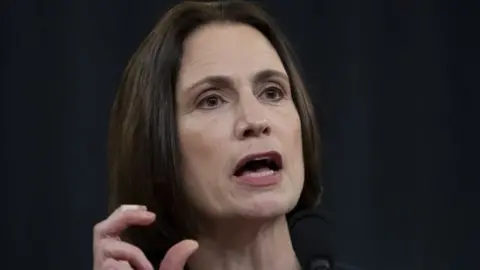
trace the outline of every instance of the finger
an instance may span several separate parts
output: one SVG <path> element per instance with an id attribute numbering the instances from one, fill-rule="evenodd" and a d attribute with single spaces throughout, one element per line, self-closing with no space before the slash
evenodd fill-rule
<path id="1" fill-rule="evenodd" d="M 151 212 L 147 211 L 146 206 L 130 205 L 123 205 L 113 212 L 108 218 L 97 224 L 94 228 L 94 237 L 97 239 L 107 235 L 116 236 L 122 232 L 123 230 L 132 225 L 148 225 L 152 223 L 155 219 L 155 214 Z"/>
<path id="2" fill-rule="evenodd" d="M 117 261 L 125 261 L 136 269 L 143 270 L 153 270 L 152 266 L 142 251 L 137 247 L 128 243 L 113 239 L 110 238 L 106 238 L 101 240 L 98 247 L 101 257 L 108 259 L 113 259 Z"/>
<path id="3" fill-rule="evenodd" d="M 124 261 L 118 261 L 111 258 L 107 258 L 109 259 L 105 260 L 100 270 L 133 270 L 133 269 L 128 262 Z"/>
<path id="4" fill-rule="evenodd" d="M 161 263 L 159 270 L 182 270 L 184 267 L 188 259 L 199 247 L 198 242 L 191 240 L 183 240 L 175 245 L 169 249 Z"/>

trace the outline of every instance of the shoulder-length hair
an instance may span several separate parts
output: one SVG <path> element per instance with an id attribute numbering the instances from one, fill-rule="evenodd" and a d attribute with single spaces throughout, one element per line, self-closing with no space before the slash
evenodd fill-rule
<path id="1" fill-rule="evenodd" d="M 181 61 L 184 41 L 189 34 L 200 26 L 211 23 L 239 23 L 248 25 L 260 31 L 271 43 L 280 57 L 289 76 L 295 106 L 300 116 L 305 170 L 305 181 L 301 196 L 296 206 L 288 215 L 307 208 L 314 207 L 318 204 L 321 192 L 319 177 L 319 164 L 317 155 L 320 143 L 311 102 L 294 60 L 294 55 L 285 37 L 268 14 L 254 4 L 243 1 L 224 1 L 212 3 L 184 2 L 174 7 L 163 17 L 144 41 L 131 59 L 126 69 L 111 112 L 108 143 L 110 188 L 109 206 L 111 210 L 122 204 L 137 204 L 146 205 L 150 211 L 155 212 L 157 216 L 155 223 L 149 227 L 128 229 L 122 237 L 140 247 L 154 263 L 158 263 L 166 250 L 180 240 L 195 237 L 190 205 L 184 189 L 182 178 L 182 158 L 179 146 L 177 127 L 175 88 Z"/>

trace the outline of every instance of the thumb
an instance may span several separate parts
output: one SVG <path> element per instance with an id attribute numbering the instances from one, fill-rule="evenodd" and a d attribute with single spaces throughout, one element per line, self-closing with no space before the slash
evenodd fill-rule
<path id="1" fill-rule="evenodd" d="M 184 267 L 188 259 L 199 247 L 198 242 L 191 240 L 183 240 L 172 247 L 168 250 L 165 256 L 160 265 L 159 270 L 182 270 Z"/>

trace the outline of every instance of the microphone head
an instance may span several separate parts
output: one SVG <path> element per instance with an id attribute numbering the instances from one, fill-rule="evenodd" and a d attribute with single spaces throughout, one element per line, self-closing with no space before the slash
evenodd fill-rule
<path id="1" fill-rule="evenodd" d="M 318 210 L 307 210 L 305 211 L 301 211 L 293 215 L 289 220 L 290 233 L 293 247 L 302 269 L 334 269 L 334 255 L 328 223 L 324 215 Z"/>

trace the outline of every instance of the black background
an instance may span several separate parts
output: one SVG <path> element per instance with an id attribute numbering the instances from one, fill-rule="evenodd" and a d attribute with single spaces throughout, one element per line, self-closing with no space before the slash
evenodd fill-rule
<path id="1" fill-rule="evenodd" d="M 277 1 L 261 1 L 276 18 L 293 43 L 301 62 L 320 119 L 323 142 L 325 198 L 324 205 L 334 222 L 338 259 L 366 269 L 476 269 L 480 238 L 477 199 L 479 195 L 478 147 L 480 106 L 478 56 L 478 2 L 410 0 L 387 1 L 359 0 Z M 105 148 L 108 114 L 121 73 L 131 55 L 162 14 L 177 1 L 143 0 L 64 0 L 60 1 L 4 0 L 0 3 L 1 66 L 2 170 L 1 174 L 4 228 L 2 269 L 91 269 L 91 231 L 94 224 L 106 216 L 106 153 Z"/>

